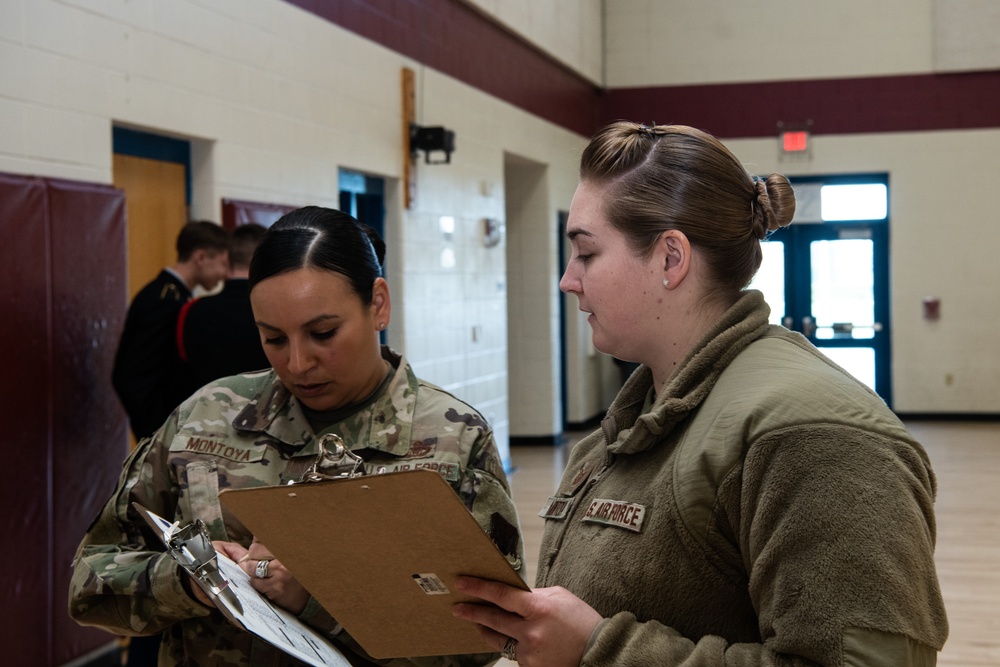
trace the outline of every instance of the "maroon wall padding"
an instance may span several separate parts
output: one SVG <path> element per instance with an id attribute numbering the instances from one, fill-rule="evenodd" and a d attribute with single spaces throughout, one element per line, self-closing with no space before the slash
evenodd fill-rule
<path id="1" fill-rule="evenodd" d="M 124 192 L 105 186 L 48 180 L 49 218 L 51 233 L 52 357 L 52 442 L 53 572 L 52 609 L 55 665 L 63 664 L 113 639 L 106 633 L 77 625 L 66 613 L 71 561 L 81 537 L 113 490 L 129 445 L 126 417 L 111 384 L 111 370 L 126 311 L 127 291 L 127 259 Z"/>
<path id="2" fill-rule="evenodd" d="M 254 223 L 269 227 L 283 215 L 297 208 L 296 206 L 227 199 L 222 199 L 222 225 L 227 231 L 231 231 L 240 225 Z"/>
<path id="3" fill-rule="evenodd" d="M 0 175 L 0 349 L 4 350 L 2 414 L 8 439 L 3 444 L 4 477 L 0 487 L 0 543 L 8 565 L 6 576 L 0 576 L 0 604 L 4 608 L 0 637 L 8 665 L 50 665 L 51 626 L 47 614 L 52 593 L 50 575 L 51 532 L 50 472 L 51 450 L 50 403 L 47 388 L 50 371 L 49 262 L 45 185 L 41 180 Z"/>
<path id="4" fill-rule="evenodd" d="M 13 437 L 4 448 L 5 475 L 0 490 L 0 550 L 8 566 L 0 581 L 0 602 L 5 610 L 0 629 L 5 665 L 60 665 L 115 640 L 108 632 L 77 626 L 67 615 L 70 563 L 81 536 L 110 493 L 128 447 L 127 422 L 110 385 L 111 364 L 127 305 L 124 194 L 108 186 L 0 174 L 0 306 L 3 310 L 0 347 L 5 351 L 3 409 L 4 421 Z"/>
<path id="5" fill-rule="evenodd" d="M 482 15 L 473 7 L 459 0 L 336 0 L 285 0 L 290 3 L 524 110 L 584 136 L 590 136 L 596 127 L 596 115 L 601 89 L 520 37 Z M 442 119 L 418 118 L 422 125 L 441 125 Z M 456 152 L 461 151 L 462 136 L 456 136 Z"/>

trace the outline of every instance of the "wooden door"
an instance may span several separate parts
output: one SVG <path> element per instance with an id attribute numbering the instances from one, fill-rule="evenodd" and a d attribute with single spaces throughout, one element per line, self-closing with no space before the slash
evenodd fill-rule
<path id="1" fill-rule="evenodd" d="M 171 265 L 176 261 L 176 239 L 187 219 L 186 196 L 186 174 L 184 164 L 115 153 L 113 157 L 113 180 L 114 186 L 126 192 L 128 289 L 130 300 L 166 266 Z"/>

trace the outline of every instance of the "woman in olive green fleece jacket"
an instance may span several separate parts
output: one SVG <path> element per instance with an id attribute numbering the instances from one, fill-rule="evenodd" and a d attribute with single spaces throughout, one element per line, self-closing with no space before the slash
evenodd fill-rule
<path id="1" fill-rule="evenodd" d="M 477 579 L 464 580 L 462 589 L 492 605 L 456 605 L 455 614 L 481 624 L 484 637 L 507 657 L 527 666 L 626 665 L 863 665 L 868 666 L 933 665 L 947 635 L 947 622 L 933 562 L 935 479 L 926 454 L 877 395 L 820 354 L 804 337 L 768 323 L 769 309 L 758 291 L 744 291 L 761 262 L 760 240 L 792 219 L 795 198 L 785 177 L 752 178 L 730 152 L 710 135 L 684 126 L 644 126 L 621 121 L 599 131 L 585 151 L 567 230 L 574 249 L 560 288 L 577 295 L 592 327 L 595 348 L 644 365 L 626 383 L 598 430 L 575 446 L 559 489 L 540 512 L 546 519 L 535 591 L 525 592 Z"/>

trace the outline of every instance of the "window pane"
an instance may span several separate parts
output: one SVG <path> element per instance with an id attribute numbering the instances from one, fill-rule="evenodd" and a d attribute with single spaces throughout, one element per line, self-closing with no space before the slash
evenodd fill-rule
<path id="1" fill-rule="evenodd" d="M 875 350 L 869 347 L 853 348 L 827 348 L 819 347 L 820 351 L 857 379 L 865 384 L 874 391 L 875 387 Z"/>
<path id="2" fill-rule="evenodd" d="M 867 184 L 835 185 L 824 185 L 821 190 L 821 216 L 824 221 L 870 220 L 878 220 L 885 219 L 887 215 L 887 189 L 884 184 L 876 183 Z"/>
<path id="3" fill-rule="evenodd" d="M 812 281 L 811 292 L 813 315 L 817 329 L 815 336 L 819 339 L 844 338 L 872 338 L 874 334 L 874 299 L 873 242 L 868 239 L 829 240 L 810 243 Z"/>
<path id="4" fill-rule="evenodd" d="M 785 278 L 784 255 L 784 243 L 779 241 L 766 241 L 762 243 L 763 258 L 761 266 L 757 273 L 751 282 L 748 288 L 760 290 L 771 309 L 769 322 L 773 324 L 780 324 L 785 312 Z"/>

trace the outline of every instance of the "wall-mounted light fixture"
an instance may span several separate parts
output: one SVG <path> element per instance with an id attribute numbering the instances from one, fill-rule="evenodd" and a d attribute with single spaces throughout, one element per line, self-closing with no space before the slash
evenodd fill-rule
<path id="1" fill-rule="evenodd" d="M 503 237 L 505 229 L 505 224 L 496 219 L 486 218 L 482 219 L 483 227 L 483 245 L 488 248 L 497 246 L 501 241 Z"/>
<path id="2" fill-rule="evenodd" d="M 411 158 L 416 159 L 420 151 L 424 151 L 426 164 L 441 164 L 450 163 L 450 156 L 455 148 L 455 137 L 454 132 L 441 126 L 423 127 L 411 122 L 410 127 L 410 146 Z M 431 161 L 431 152 L 444 152 L 444 159 Z"/>

